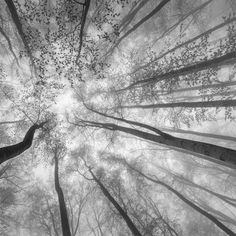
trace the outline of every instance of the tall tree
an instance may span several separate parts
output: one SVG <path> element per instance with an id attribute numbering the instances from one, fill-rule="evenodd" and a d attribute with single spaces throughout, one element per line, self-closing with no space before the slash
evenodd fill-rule
<path id="1" fill-rule="evenodd" d="M 139 231 L 137 227 L 136 227 L 131 219 L 128 215 L 122 208 L 119 204 L 112 196 L 104 185 L 95 175 L 92 170 L 90 166 L 88 166 L 84 159 L 83 159 L 87 168 L 91 175 L 93 180 L 97 183 L 105 197 L 109 200 L 119 213 L 126 223 L 128 227 L 133 234 L 135 236 L 140 236 L 142 235 Z"/>
<path id="2" fill-rule="evenodd" d="M 61 220 L 61 224 L 63 235 L 64 236 L 71 236 L 70 226 L 69 223 L 67 210 L 65 201 L 64 194 L 59 181 L 59 153 L 61 152 L 60 147 L 56 147 L 54 151 L 54 162 L 55 160 L 54 175 L 55 187 L 58 197 L 60 212 Z"/>
<path id="3" fill-rule="evenodd" d="M 130 128 L 114 124 L 115 123 L 105 123 L 86 120 L 78 119 L 77 123 L 71 123 L 77 126 L 88 127 L 96 127 L 110 130 L 115 131 L 119 131 L 127 133 L 143 139 L 166 145 L 175 147 L 193 152 L 204 155 L 204 159 L 228 166 L 235 169 L 236 161 L 236 157 L 235 159 L 236 152 L 235 150 L 207 143 L 176 137 L 163 132 L 156 128 L 148 125 L 137 122 L 115 117 L 104 114 L 100 112 L 94 111 L 98 114 L 112 119 L 121 121 L 130 124 L 143 128 L 147 129 L 157 134 L 155 134 L 148 132 L 143 131 L 138 129 Z"/>

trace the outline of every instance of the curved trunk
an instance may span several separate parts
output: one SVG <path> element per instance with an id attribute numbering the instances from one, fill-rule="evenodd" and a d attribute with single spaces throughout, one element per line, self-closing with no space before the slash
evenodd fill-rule
<path id="1" fill-rule="evenodd" d="M 33 140 L 34 134 L 36 130 L 37 129 L 41 128 L 46 122 L 42 122 L 40 125 L 35 124 L 32 126 L 30 128 L 27 132 L 22 142 L 12 145 L 0 148 L 0 164 L 19 155 L 31 147 Z"/>

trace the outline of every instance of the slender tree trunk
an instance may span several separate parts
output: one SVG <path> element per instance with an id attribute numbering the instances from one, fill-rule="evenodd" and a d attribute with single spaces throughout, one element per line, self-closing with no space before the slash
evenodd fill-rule
<path id="1" fill-rule="evenodd" d="M 27 42 L 26 39 L 25 35 L 23 31 L 22 25 L 19 18 L 16 8 L 13 1 L 11 0 L 5 0 L 6 3 L 11 14 L 13 21 L 16 26 L 18 32 L 22 40 L 26 50 L 30 58 L 32 64 L 33 62 L 34 64 L 32 53 L 31 55 L 31 51 Z"/>
<path id="2" fill-rule="evenodd" d="M 62 188 L 61 188 L 59 180 L 59 176 L 58 171 L 59 173 L 58 157 L 56 153 L 54 157 L 55 163 L 54 175 L 55 187 L 58 196 L 59 206 L 60 210 L 61 222 L 63 236 L 71 236 L 71 234 L 69 224 L 68 216 L 67 212 L 66 205 Z"/>
<path id="3" fill-rule="evenodd" d="M 90 6 L 90 1 L 92 0 L 85 0 L 85 4 L 82 4 L 86 7 L 84 9 L 83 7 L 83 12 L 81 21 L 81 25 L 79 37 L 79 45 L 78 54 L 76 58 L 76 63 L 77 63 L 80 56 L 81 51 L 83 42 L 83 37 L 84 29 L 86 21 L 88 11 Z"/>
<path id="4" fill-rule="evenodd" d="M 8 121 L 3 121 L 1 122 L 0 120 L 0 125 L 5 125 L 18 123 L 24 120 L 22 118 L 22 120 Z"/>
<path id="5" fill-rule="evenodd" d="M 41 128 L 47 122 L 43 122 L 39 125 L 35 124 L 32 126 L 30 128 L 27 132 L 22 142 L 12 145 L 0 148 L 0 164 L 19 155 L 31 147 L 33 140 L 34 134 L 36 130 L 37 129 Z"/>
<path id="6" fill-rule="evenodd" d="M 157 90 L 153 91 L 157 94 L 154 95 L 160 96 L 164 96 L 168 95 L 182 92 L 186 92 L 198 90 L 203 90 L 203 91 L 207 89 L 216 88 L 224 88 L 230 86 L 234 86 L 236 85 L 236 81 L 230 81 L 226 82 L 223 82 L 215 84 L 203 85 L 190 87 L 186 88 L 176 89 L 171 88 L 168 90 Z M 116 92 L 113 90 L 109 92 Z M 100 93 L 104 93 L 106 92 L 102 92 Z M 140 88 L 142 87 L 141 85 Z M 137 88 L 139 88 L 138 86 Z"/>
<path id="7" fill-rule="evenodd" d="M 0 32 L 4 37 L 6 40 L 8 44 L 8 47 L 10 51 L 15 59 L 18 66 L 19 66 L 19 62 L 17 57 L 13 49 L 12 44 L 10 39 L 4 31 L 2 27 L 0 27 Z"/>
<path id="8" fill-rule="evenodd" d="M 74 124 L 80 126 L 86 126 L 97 127 L 106 129 L 114 131 L 120 131 L 126 133 L 131 134 L 137 137 L 150 141 L 182 149 L 200 154 L 202 154 L 203 159 L 214 162 L 219 164 L 223 164 L 225 163 L 232 168 L 236 168 L 236 150 L 226 148 L 208 143 L 191 140 L 180 138 L 175 137 L 167 134 L 160 136 L 147 132 L 114 124 L 112 123 L 104 123 L 82 120 L 81 119 L 81 124 Z M 207 156 L 206 158 L 203 156 Z"/>
<path id="9" fill-rule="evenodd" d="M 141 234 L 130 218 L 127 214 L 121 207 L 117 202 L 111 195 L 105 187 L 101 182 L 93 173 L 90 168 L 89 170 L 94 180 L 99 186 L 105 197 L 110 201 L 120 214 L 125 221 L 127 225 L 133 234 L 135 236 L 142 236 Z"/>
<path id="10" fill-rule="evenodd" d="M 225 140 L 229 141 L 233 141 L 236 142 L 236 137 L 224 135 L 220 135 L 216 134 L 206 133 L 194 131 L 188 130 L 178 129 L 162 128 L 161 129 L 162 131 L 174 133 L 187 134 L 196 135 L 198 136 L 211 138 Z"/>
<path id="11" fill-rule="evenodd" d="M 173 177 L 173 179 L 177 180 L 185 185 L 187 185 L 191 187 L 200 189 L 212 195 L 221 200 L 234 207 L 236 207 L 236 197 L 235 199 L 221 194 L 215 192 L 207 188 L 195 183 L 190 180 L 185 178 L 186 177 L 180 176 L 170 171 L 165 169 L 165 168 L 160 167 L 161 169 L 162 170 L 169 174 Z"/>
<path id="12" fill-rule="evenodd" d="M 181 18 L 178 22 L 173 25 L 163 33 L 162 34 L 162 35 L 155 40 L 155 43 L 161 39 L 165 36 L 173 31 L 179 25 L 190 16 L 195 14 L 204 8 L 212 2 L 214 0 L 207 0 L 209 1 L 205 2 L 199 6 L 192 10 L 182 17 Z"/>
<path id="13" fill-rule="evenodd" d="M 120 32 L 125 30 L 125 29 L 130 23 L 136 15 L 140 9 L 145 5 L 151 0 L 141 0 L 139 4 L 138 5 L 138 6 L 132 8 L 129 12 L 124 18 L 121 22 L 119 26 Z"/>
<path id="14" fill-rule="evenodd" d="M 167 55 L 183 47 L 188 45 L 193 42 L 203 37 L 207 36 L 213 32 L 225 26 L 230 23 L 235 21 L 236 19 L 236 17 L 232 17 L 234 18 L 230 18 L 223 22 L 224 23 L 219 24 L 203 33 L 183 43 L 178 45 L 164 53 L 157 57 L 155 59 L 144 65 L 139 67 L 135 70 L 130 73 L 130 75 L 133 74 L 142 69 L 144 69 L 151 65 L 153 63 L 163 58 Z"/>
<path id="15" fill-rule="evenodd" d="M 118 40 L 115 44 L 116 45 L 112 46 L 106 54 L 107 55 L 111 54 L 114 49 L 120 44 L 123 39 L 127 37 L 127 36 L 133 32 L 140 26 L 148 20 L 159 11 L 171 0 L 162 0 L 158 6 L 151 12 L 146 16 L 143 18 L 129 30 L 121 37 Z"/>
<path id="16" fill-rule="evenodd" d="M 234 99 L 230 100 L 219 100 L 203 102 L 184 102 L 166 103 L 158 104 L 140 105 L 128 105 L 115 107 L 115 108 L 124 109 L 145 109 L 164 108 L 175 108 L 179 107 L 192 108 L 199 108 L 206 107 L 204 108 L 219 107 L 235 107 L 236 105 L 236 100 Z"/>
<path id="17" fill-rule="evenodd" d="M 236 58 L 236 52 L 231 52 L 222 56 L 205 61 L 198 62 L 192 65 L 183 67 L 179 69 L 173 70 L 162 74 L 156 75 L 150 78 L 142 80 L 132 83 L 128 86 L 124 88 L 117 90 L 116 91 L 116 92 L 120 92 L 128 90 L 136 86 L 136 85 L 143 84 L 156 83 L 164 80 L 171 79 L 174 77 L 181 76 L 191 73 L 208 69 L 209 68 L 214 67 L 225 64 L 228 64 L 232 62 L 232 60 Z"/>
<path id="18" fill-rule="evenodd" d="M 140 171 L 132 167 L 127 163 L 127 164 L 129 167 L 131 169 L 135 171 L 142 176 L 150 181 L 159 185 L 161 185 L 173 193 L 180 199 L 195 210 L 206 217 L 217 226 L 227 234 L 227 235 L 234 236 L 236 235 L 232 230 L 227 227 L 222 223 L 214 216 L 199 207 L 191 201 L 189 200 L 183 195 L 173 188 L 167 184 L 157 179 L 152 178 L 146 175 Z"/>
<path id="19" fill-rule="evenodd" d="M 47 203 L 47 207 L 51 218 L 53 229 L 56 236 L 59 236 L 59 234 L 56 227 L 56 223 L 54 217 L 54 215 L 51 209 L 47 198 L 46 197 L 45 195 L 45 199 Z"/>
<path id="20" fill-rule="evenodd" d="M 224 91 L 220 92 L 211 94 L 205 94 L 193 96 L 177 96 L 173 97 L 173 101 L 174 100 L 177 102 L 188 102 L 196 100 L 199 101 L 207 101 L 209 97 L 211 99 L 212 99 L 216 97 L 222 97 L 226 98 L 227 96 L 227 100 L 235 98 L 236 94 L 236 91 Z M 163 97 L 161 94 L 159 97 Z M 165 98 L 165 95 L 164 96 Z"/>

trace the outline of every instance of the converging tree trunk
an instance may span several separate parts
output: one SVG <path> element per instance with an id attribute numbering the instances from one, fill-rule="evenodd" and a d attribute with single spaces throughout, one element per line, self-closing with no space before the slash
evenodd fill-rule
<path id="1" fill-rule="evenodd" d="M 43 125 L 47 122 L 43 122 L 39 124 L 40 125 L 35 124 L 32 126 L 30 128 L 27 132 L 22 142 L 12 145 L 0 148 L 0 164 L 19 155 L 31 147 L 33 140 L 34 134 L 37 128 L 38 129 L 43 127 Z"/>
<path id="2" fill-rule="evenodd" d="M 236 85 L 236 81 L 231 81 L 227 82 L 223 82 L 216 84 L 212 84 L 196 86 L 185 88 L 175 89 L 171 88 L 168 90 L 155 90 L 155 92 L 161 95 L 168 95 L 177 93 L 186 92 L 197 90 L 215 89 L 218 89 L 227 87 L 234 86 Z"/>
<path id="3" fill-rule="evenodd" d="M 195 63 L 195 64 L 183 67 L 179 69 L 169 71 L 169 72 L 164 73 L 145 79 L 132 83 L 128 86 L 124 88 L 117 90 L 116 91 L 116 92 L 120 92 L 128 90 L 136 86 L 137 85 L 141 84 L 143 85 L 151 83 L 156 83 L 164 80 L 171 79 L 178 76 L 182 76 L 191 73 L 208 69 L 208 68 L 215 67 L 220 65 L 232 63 L 232 62 L 236 57 L 236 52 L 231 52 L 229 53 L 224 55 L 216 58 Z"/>
<path id="4" fill-rule="evenodd" d="M 203 137 L 218 139 L 230 141 L 232 141 L 236 142 L 236 137 L 226 135 L 214 134 L 202 132 L 193 131 L 191 130 L 177 129 L 165 128 L 161 128 L 162 131 L 167 132 L 183 134 L 189 134 L 198 136 Z"/>
<path id="5" fill-rule="evenodd" d="M 236 235 L 232 230 L 227 227 L 222 223 L 214 216 L 206 211 L 199 207 L 190 200 L 173 188 L 167 184 L 155 178 L 155 179 L 150 177 L 138 170 L 132 167 L 128 164 L 127 164 L 129 168 L 133 170 L 148 180 L 164 187 L 173 193 L 180 199 L 184 202 L 189 206 L 198 212 L 206 217 L 217 226 L 227 234 L 227 235 L 234 236 Z"/>
<path id="6" fill-rule="evenodd" d="M 156 128 L 142 123 L 136 122 L 129 120 L 115 117 L 99 112 L 89 108 L 91 110 L 99 114 L 112 119 L 119 120 L 119 121 L 147 129 L 158 134 L 158 135 L 140 130 L 117 125 L 113 123 L 104 123 L 85 120 L 79 120 L 79 123 L 71 123 L 78 126 L 86 127 L 84 126 L 97 127 L 102 128 L 114 131 L 119 131 L 130 134 L 143 139 L 170 146 L 182 149 L 196 153 L 205 155 L 202 157 L 209 161 L 224 165 L 224 163 L 232 168 L 236 168 L 236 150 L 226 148 L 212 144 L 208 143 L 202 142 L 181 138 L 175 137 L 163 132 Z"/>
<path id="7" fill-rule="evenodd" d="M 122 217 L 125 221 L 127 225 L 133 234 L 135 236 L 142 236 L 141 234 L 130 218 L 127 214 L 121 207 L 118 203 L 111 195 L 109 192 L 102 183 L 94 174 L 90 168 L 89 171 L 91 174 L 94 180 L 98 185 L 106 198 L 110 201 L 117 210 Z"/>
<path id="8" fill-rule="evenodd" d="M 110 48 L 108 52 L 105 54 L 107 55 L 113 52 L 113 51 L 121 42 L 123 40 L 130 34 L 133 32 L 140 26 L 148 20 L 164 7 L 170 0 L 162 0 L 157 7 L 146 16 L 143 18 L 129 30 L 121 37 L 118 40 L 112 48 Z"/>
<path id="9" fill-rule="evenodd" d="M 55 161 L 54 178 L 55 183 L 55 187 L 58 197 L 60 211 L 61 221 L 62 230 L 63 236 L 71 236 L 71 234 L 70 230 L 68 217 L 66 205 L 62 188 L 61 188 L 59 180 L 59 173 L 58 175 L 59 169 L 59 162 L 58 158 L 57 151 L 55 151 L 54 159 Z"/>
<path id="10" fill-rule="evenodd" d="M 145 109 L 164 108 L 175 108 L 179 107 L 192 108 L 199 108 L 204 107 L 208 108 L 215 107 L 235 107 L 236 105 L 236 100 L 234 99 L 230 100 L 219 100 L 203 102 L 183 102 L 165 103 L 156 104 L 140 105 L 128 105 L 115 107 L 115 108 L 126 109 Z"/>
<path id="11" fill-rule="evenodd" d="M 80 56 L 83 42 L 83 38 L 84 30 L 85 25 L 88 12 L 90 5 L 90 1 L 92 0 L 85 0 L 85 3 L 81 5 L 83 5 L 83 10 L 81 22 L 81 25 L 79 37 L 79 46 L 78 53 L 76 59 L 76 63 L 77 63 Z"/>
<path id="12" fill-rule="evenodd" d="M 178 45 L 169 50 L 157 57 L 155 59 L 144 65 L 139 67 L 130 73 L 131 74 L 133 74 L 142 69 L 144 69 L 151 65 L 153 63 L 163 58 L 167 55 L 179 49 L 180 48 L 182 48 L 205 36 L 207 36 L 213 32 L 235 21 L 236 19 L 236 17 L 231 17 L 233 18 L 229 18 L 222 23 L 219 24 L 201 34 L 200 34 L 193 38 L 184 42 L 184 43 Z"/>
<path id="13" fill-rule="evenodd" d="M 126 28 L 134 18 L 136 15 L 150 0 L 141 0 L 139 4 L 137 3 L 134 5 L 128 13 L 123 19 L 119 25 L 119 32 L 121 32 L 125 30 Z"/>
<path id="14" fill-rule="evenodd" d="M 27 52 L 30 58 L 32 64 L 33 63 L 34 65 L 33 57 L 31 53 L 31 51 L 26 39 L 25 33 L 23 32 L 23 28 L 15 6 L 13 1 L 11 0 L 5 0 L 6 3 L 11 14 L 13 21 L 16 26 L 18 32 L 21 38 Z"/>

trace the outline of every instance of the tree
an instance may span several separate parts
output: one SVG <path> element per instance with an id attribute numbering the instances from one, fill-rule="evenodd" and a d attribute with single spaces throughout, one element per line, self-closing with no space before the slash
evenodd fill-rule
<path id="1" fill-rule="evenodd" d="M 65 200 L 63 191 L 60 185 L 59 178 L 59 157 L 63 151 L 61 146 L 56 146 L 54 150 L 54 154 L 55 168 L 54 173 L 55 187 L 58 197 L 59 206 L 60 208 L 61 224 L 63 235 L 64 236 L 71 236 L 71 233 L 69 223 L 67 210 Z"/>
<path id="2" fill-rule="evenodd" d="M 109 118 L 133 125 L 143 128 L 147 129 L 155 133 L 155 134 L 136 129 L 123 126 L 117 125 L 113 123 L 105 123 L 86 120 L 81 119 L 77 119 L 76 123 L 70 123 L 76 126 L 81 127 L 79 126 L 86 127 L 96 127 L 105 129 L 113 131 L 119 131 L 124 132 L 149 141 L 153 141 L 153 142 L 171 146 L 201 154 L 203 154 L 205 159 L 221 164 L 225 164 L 231 168 L 235 168 L 236 161 L 235 158 L 235 150 L 222 147 L 208 143 L 185 139 L 176 137 L 163 132 L 156 128 L 145 124 L 129 120 L 108 115 L 97 111 L 93 109 L 89 108 L 91 111 L 103 116 Z"/>
<path id="3" fill-rule="evenodd" d="M 90 167 L 85 162 L 86 166 L 92 177 L 95 182 L 97 183 L 104 195 L 112 204 L 117 210 L 124 220 L 132 233 L 133 233 L 133 235 L 141 236 L 141 234 L 130 218 L 127 214 L 118 203 L 112 196 L 103 184 L 95 175 Z"/>
<path id="4" fill-rule="evenodd" d="M 2 163 L 19 155 L 29 148 L 31 147 L 33 140 L 34 134 L 36 130 L 43 127 L 43 125 L 47 122 L 43 122 L 39 124 L 35 124 L 32 126 L 30 128 L 27 132 L 22 142 L 21 142 L 17 144 L 0 148 L 0 163 Z"/>
<path id="5" fill-rule="evenodd" d="M 229 0 L 216 1 L 208 0 L 160 0 L 156 2 L 147 0 L 62 0 L 26 1 L 6 0 L 0 2 L 0 160 L 1 165 L 0 172 L 0 234 L 6 236 L 12 235 L 73 236 L 96 236 L 161 235 L 166 236 L 189 235 L 220 235 L 225 232 L 230 235 L 235 235 L 235 175 L 236 153 L 234 146 L 235 126 L 235 54 L 236 50 L 235 11 L 235 1 Z M 125 161 L 109 162 L 106 153 L 111 153 L 116 157 L 125 156 Z M 135 166 L 137 156 L 142 168 Z"/>
<path id="6" fill-rule="evenodd" d="M 139 170 L 133 167 L 128 163 L 125 161 L 123 161 L 128 167 L 129 168 L 148 180 L 155 183 L 163 186 L 173 193 L 180 199 L 197 211 L 202 214 L 210 220 L 215 224 L 228 235 L 235 235 L 235 233 L 230 229 L 219 221 L 217 218 L 210 214 L 206 211 L 202 209 L 192 202 L 186 198 L 180 193 L 173 188 L 167 184 L 156 178 L 151 178 L 153 177 L 148 176 Z"/>

